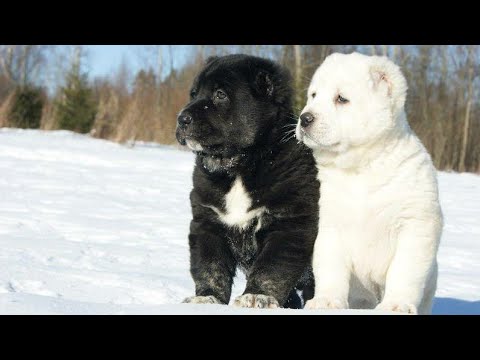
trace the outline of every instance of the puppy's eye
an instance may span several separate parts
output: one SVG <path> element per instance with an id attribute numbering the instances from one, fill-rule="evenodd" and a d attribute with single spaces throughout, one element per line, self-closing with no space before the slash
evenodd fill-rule
<path id="1" fill-rule="evenodd" d="M 191 90 L 190 95 L 190 96 L 192 99 L 195 98 L 196 94 L 197 96 L 197 91 L 195 90 Z"/>
<path id="2" fill-rule="evenodd" d="M 226 93 L 220 90 L 217 90 L 215 93 L 215 98 L 222 100 L 226 98 L 227 97 Z"/>
<path id="3" fill-rule="evenodd" d="M 338 95 L 336 99 L 336 102 L 340 104 L 345 104 L 349 102 L 349 100 L 345 98 L 340 95 Z"/>
<path id="4" fill-rule="evenodd" d="M 315 92 L 311 94 L 312 99 L 316 97 L 316 93 Z"/>

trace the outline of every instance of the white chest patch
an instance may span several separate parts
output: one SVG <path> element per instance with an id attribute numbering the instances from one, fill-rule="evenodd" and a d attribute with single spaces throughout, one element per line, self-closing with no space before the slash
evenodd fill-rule
<path id="1" fill-rule="evenodd" d="M 249 225 L 253 219 L 258 218 L 258 224 L 256 230 L 260 229 L 261 225 L 261 216 L 266 211 L 265 207 L 257 208 L 249 211 L 252 204 L 252 200 L 246 190 L 240 177 L 237 177 L 233 183 L 231 189 L 226 195 L 224 200 L 225 202 L 225 212 L 224 212 L 213 206 L 207 206 L 216 212 L 222 222 L 231 227 L 235 227 L 241 230 L 245 230 Z"/>

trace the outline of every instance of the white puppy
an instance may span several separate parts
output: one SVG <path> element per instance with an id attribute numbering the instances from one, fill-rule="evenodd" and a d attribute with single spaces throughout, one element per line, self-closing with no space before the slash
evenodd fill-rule
<path id="1" fill-rule="evenodd" d="M 309 86 L 308 99 L 296 130 L 296 136 L 314 151 L 321 183 L 320 214 L 319 231 L 314 250 L 313 265 L 316 284 L 315 295 L 305 306 L 310 309 L 333 308 L 374 308 L 409 313 L 429 314 L 431 310 L 437 279 L 437 266 L 436 257 L 443 225 L 442 214 L 439 202 L 435 168 L 427 151 L 408 125 L 404 109 L 407 86 L 406 81 L 398 66 L 385 57 L 366 56 L 356 53 L 347 55 L 335 53 L 329 56 L 317 70 Z"/>

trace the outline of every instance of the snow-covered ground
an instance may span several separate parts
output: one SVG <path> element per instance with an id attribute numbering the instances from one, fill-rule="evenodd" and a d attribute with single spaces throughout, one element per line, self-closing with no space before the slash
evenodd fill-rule
<path id="1" fill-rule="evenodd" d="M 312 314 L 308 311 L 235 309 L 229 306 L 178 304 L 183 298 L 193 294 L 194 286 L 190 277 L 187 238 L 190 217 L 189 196 L 194 155 L 168 147 L 141 144 L 132 148 L 63 131 L 49 132 L 0 129 L 0 314 L 167 314 L 171 313 L 194 314 Z M 441 197 L 446 223 L 439 255 L 440 275 L 434 314 L 480 314 L 480 177 L 475 175 L 440 173 Z M 245 283 L 243 276 L 236 280 L 233 296 L 240 294 Z M 371 311 L 341 311 L 345 314 L 371 313 Z"/>

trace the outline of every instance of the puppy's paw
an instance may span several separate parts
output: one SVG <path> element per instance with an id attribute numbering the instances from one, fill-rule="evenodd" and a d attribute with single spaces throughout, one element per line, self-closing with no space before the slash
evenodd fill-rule
<path id="1" fill-rule="evenodd" d="M 322 309 L 348 309 L 348 303 L 340 298 L 330 297 L 315 297 L 305 303 L 305 309 L 309 310 Z"/>
<path id="2" fill-rule="evenodd" d="M 391 301 L 384 302 L 382 301 L 381 303 L 376 306 L 376 310 L 381 310 L 398 312 L 402 313 L 415 315 L 419 313 L 416 306 L 412 304 L 408 303 L 396 302 L 389 302 Z"/>
<path id="3" fill-rule="evenodd" d="M 257 308 L 271 308 L 269 309 L 279 308 L 280 306 L 278 302 L 274 297 L 260 294 L 243 294 L 245 295 L 238 296 L 235 300 L 233 304 L 234 307 Z"/>
<path id="4" fill-rule="evenodd" d="M 194 296 L 188 297 L 183 300 L 183 303 L 198 304 L 222 304 L 222 302 L 215 297 L 211 295 L 209 296 Z"/>

